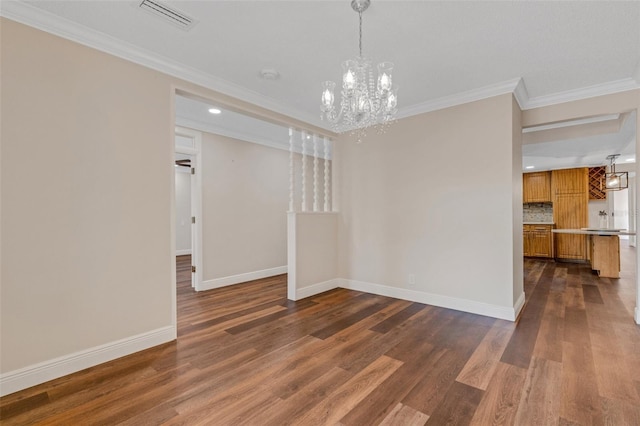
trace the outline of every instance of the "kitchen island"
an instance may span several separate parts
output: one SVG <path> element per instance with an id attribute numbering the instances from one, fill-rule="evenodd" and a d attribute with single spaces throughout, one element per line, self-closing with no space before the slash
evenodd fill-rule
<path id="1" fill-rule="evenodd" d="M 565 234 L 588 235 L 588 243 L 589 257 L 592 269 L 597 271 L 599 277 L 615 278 L 619 278 L 620 264 L 620 248 L 619 235 L 636 235 L 636 233 L 624 230 L 584 228 L 582 229 L 555 229 L 551 231 L 554 233 Z"/>

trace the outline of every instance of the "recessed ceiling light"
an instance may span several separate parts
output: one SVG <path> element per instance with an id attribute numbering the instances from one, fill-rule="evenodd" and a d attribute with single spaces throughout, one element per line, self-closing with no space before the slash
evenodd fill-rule
<path id="1" fill-rule="evenodd" d="M 526 166 L 525 169 L 533 169 L 536 167 L 532 166 Z"/>
<path id="2" fill-rule="evenodd" d="M 210 108 L 208 111 L 209 113 L 214 114 L 220 114 L 221 112 L 221 110 L 217 108 Z"/>

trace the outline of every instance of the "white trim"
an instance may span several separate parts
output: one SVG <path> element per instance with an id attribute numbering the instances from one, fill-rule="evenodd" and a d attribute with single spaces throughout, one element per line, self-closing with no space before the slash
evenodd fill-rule
<path id="1" fill-rule="evenodd" d="M 309 297 L 337 288 L 343 288 L 363 292 L 441 307 L 505 320 L 514 321 L 524 306 L 525 298 L 524 292 L 517 300 L 513 308 L 490 304 L 464 299 L 383 285 L 360 281 L 341 278 L 337 278 L 312 285 L 296 289 L 295 294 L 295 299 L 289 298 L 291 300 L 298 300 Z"/>
<path id="2" fill-rule="evenodd" d="M 185 66 L 181 63 L 113 37 L 93 29 L 56 15 L 44 10 L 19 1 L 1 1 L 0 16 L 13 20 L 112 55 L 213 90 L 232 97 L 246 101 L 253 104 L 323 128 L 327 124 L 319 125 L 320 120 L 314 115 L 301 113 L 299 109 L 289 107 L 274 99 L 193 68 Z"/>
<path id="3" fill-rule="evenodd" d="M 308 286 L 296 289 L 295 294 L 295 298 L 290 300 L 298 300 L 309 297 L 331 290 L 341 287 L 342 281 L 344 280 L 338 279 L 330 280 Z"/>
<path id="4" fill-rule="evenodd" d="M 525 105 L 526 106 L 529 99 L 529 96 L 524 79 L 520 78 L 514 90 L 513 94 L 521 110 L 525 109 Z"/>
<path id="5" fill-rule="evenodd" d="M 0 396 L 4 396 L 17 391 L 33 386 L 103 363 L 177 339 L 176 326 L 168 326 L 84 350 L 6 373 L 0 375 Z"/>
<path id="6" fill-rule="evenodd" d="M 635 320 L 636 324 L 640 325 L 640 307 L 636 307 L 635 310 Z"/>
<path id="7" fill-rule="evenodd" d="M 296 250 L 297 246 L 296 241 L 297 219 L 297 214 L 294 210 L 287 213 L 287 261 L 288 265 L 287 288 L 287 298 L 290 300 L 298 300 L 296 289 L 297 277 L 297 259 Z"/>
<path id="8" fill-rule="evenodd" d="M 632 90 L 640 88 L 640 83 L 632 78 L 628 78 L 619 80 L 571 90 L 548 95 L 531 98 L 527 101 L 524 109 L 530 109 L 558 104 L 567 102 L 580 100 Z"/>
<path id="9" fill-rule="evenodd" d="M 525 293 L 523 292 L 514 305 L 514 319 L 511 321 L 515 321 L 518 317 L 521 311 L 524 306 L 526 298 L 525 297 Z"/>
<path id="10" fill-rule="evenodd" d="M 383 296 L 396 298 L 460 311 L 513 321 L 517 318 L 513 307 L 507 307 L 464 299 L 412 290 L 365 282 L 345 279 L 340 287 Z"/>
<path id="11" fill-rule="evenodd" d="M 190 255 L 192 254 L 192 250 L 190 249 L 184 249 L 182 250 L 176 250 L 176 256 Z"/>
<path id="12" fill-rule="evenodd" d="M 287 273 L 287 265 L 278 267 L 261 270 L 224 277 L 214 279 L 205 281 L 202 282 L 200 287 L 195 290 L 200 291 L 209 290 L 245 282 L 269 277 Z"/>
<path id="13" fill-rule="evenodd" d="M 480 88 L 471 90 L 465 92 L 443 97 L 400 109 L 397 115 L 398 120 L 399 119 L 417 115 L 471 102 L 489 98 L 500 95 L 514 92 L 523 79 L 519 78 Z M 519 104 L 522 101 L 518 100 Z"/>
<path id="14" fill-rule="evenodd" d="M 196 267 L 196 272 L 192 273 L 192 286 L 198 291 L 202 280 L 203 239 L 202 235 L 202 223 L 203 219 L 202 208 L 202 157 L 201 153 L 202 139 L 202 133 L 191 129 L 185 128 L 175 125 L 174 128 L 174 135 L 179 135 L 193 138 L 194 142 L 194 147 L 189 147 L 179 146 L 174 144 L 174 152 L 191 155 L 194 161 L 192 166 L 196 171 L 195 175 L 192 175 L 191 186 L 191 211 L 193 216 L 196 217 L 196 222 L 193 226 L 192 233 L 191 256 L 192 254 L 191 264 Z M 171 199 L 175 200 L 175 186 L 174 193 Z M 172 234 L 175 234 L 175 230 L 172 230 Z M 171 220 L 175 221 L 175 218 Z"/>

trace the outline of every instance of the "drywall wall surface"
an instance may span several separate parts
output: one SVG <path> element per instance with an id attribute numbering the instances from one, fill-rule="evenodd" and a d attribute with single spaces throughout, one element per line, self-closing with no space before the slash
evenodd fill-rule
<path id="1" fill-rule="evenodd" d="M 522 168 L 513 162 L 519 151 L 514 146 L 514 109 L 512 96 L 508 94 L 400 120 L 391 126 L 386 134 L 378 135 L 372 131 L 360 145 L 344 135 L 335 143 L 338 172 L 340 177 L 339 202 L 341 214 L 340 233 L 340 277 L 348 280 L 391 287 L 504 309 L 513 309 L 513 281 L 522 273 L 514 270 L 514 262 L 521 239 L 514 238 L 514 229 L 522 224 L 521 197 L 521 185 L 514 177 Z"/>
<path id="2" fill-rule="evenodd" d="M 1 26 L 2 124 L 1 134 L 2 148 L 1 180 L 2 184 L 1 372 L 7 372 L 159 329 L 172 326 L 172 223 L 173 137 L 172 133 L 171 80 L 166 76 L 137 65 L 2 18 Z"/>
<path id="3" fill-rule="evenodd" d="M 203 133 L 202 152 L 203 253 L 204 281 L 280 267 L 287 266 L 287 212 L 289 200 L 289 152 L 208 133 Z"/>
<path id="4" fill-rule="evenodd" d="M 512 123 L 511 127 L 512 135 L 511 145 L 512 161 L 512 226 L 513 237 L 512 244 L 513 283 L 512 302 L 516 310 L 515 314 L 518 314 L 524 303 L 524 281 L 523 258 L 523 245 L 522 220 L 523 216 L 522 171 L 522 112 L 515 98 L 512 96 Z"/>
<path id="5" fill-rule="evenodd" d="M 289 212 L 289 240 L 290 258 L 293 264 L 289 266 L 296 269 L 290 271 L 290 281 L 293 277 L 295 289 L 298 294 L 304 294 L 304 289 L 333 280 L 337 278 L 338 250 L 338 213 L 299 213 Z"/>

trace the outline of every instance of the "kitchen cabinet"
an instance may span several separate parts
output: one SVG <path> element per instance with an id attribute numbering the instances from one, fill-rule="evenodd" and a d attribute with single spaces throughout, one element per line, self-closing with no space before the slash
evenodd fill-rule
<path id="1" fill-rule="evenodd" d="M 590 239 L 591 266 L 594 271 L 595 269 L 600 277 L 619 278 L 620 266 L 620 248 L 619 237 L 616 235 L 611 236 L 597 235 L 592 235 Z"/>
<path id="2" fill-rule="evenodd" d="M 552 225 L 544 224 L 525 224 L 523 227 L 523 252 L 524 256 L 533 257 L 553 257 L 553 244 Z"/>
<path id="3" fill-rule="evenodd" d="M 578 168 L 574 169 L 554 170 L 552 176 L 553 210 L 554 221 L 557 229 L 579 229 L 588 227 L 588 202 L 589 198 L 588 187 L 588 168 Z M 587 260 L 587 245 L 585 235 L 565 234 L 557 234 L 554 239 L 555 257 L 559 259 L 574 260 Z"/>
<path id="4" fill-rule="evenodd" d="M 535 172 L 531 173 L 527 173 L 523 174 L 523 203 L 548 202 L 552 202 L 551 191 L 551 172 Z"/>

